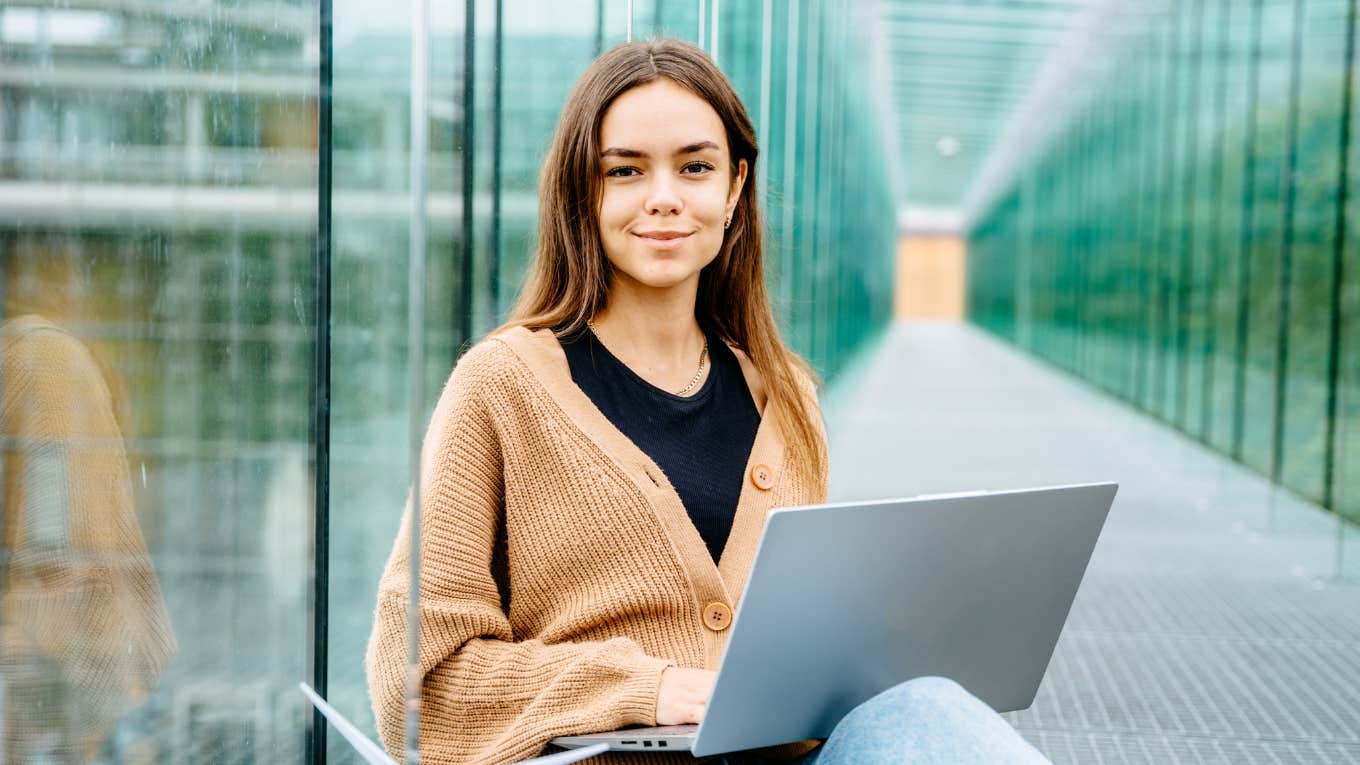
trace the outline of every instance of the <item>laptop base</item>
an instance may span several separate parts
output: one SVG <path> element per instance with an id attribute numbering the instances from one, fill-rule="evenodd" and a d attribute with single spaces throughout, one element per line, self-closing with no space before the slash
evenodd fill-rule
<path id="1" fill-rule="evenodd" d="M 643 751 L 666 752 L 671 751 L 686 752 L 690 751 L 697 736 L 699 726 L 694 724 L 625 729 L 604 733 L 575 736 L 566 736 L 553 739 L 550 743 L 556 746 L 571 749 L 603 743 L 608 745 L 611 751 Z"/>

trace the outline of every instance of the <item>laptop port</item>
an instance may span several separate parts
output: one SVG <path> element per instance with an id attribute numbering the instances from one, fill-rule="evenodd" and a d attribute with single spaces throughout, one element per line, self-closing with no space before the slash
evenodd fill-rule
<path id="1" fill-rule="evenodd" d="M 626 740 L 619 743 L 622 745 L 636 745 L 638 742 L 634 740 Z"/>
<path id="2" fill-rule="evenodd" d="M 657 746 L 663 748 L 664 748 L 668 746 L 668 742 L 664 740 L 657 742 Z"/>
<path id="3" fill-rule="evenodd" d="M 649 748 L 653 746 L 653 742 L 649 741 L 644 741 L 643 744 L 644 748 Z"/>

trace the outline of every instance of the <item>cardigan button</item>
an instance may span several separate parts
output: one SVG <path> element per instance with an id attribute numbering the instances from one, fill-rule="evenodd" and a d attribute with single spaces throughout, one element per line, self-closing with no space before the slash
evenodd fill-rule
<path id="1" fill-rule="evenodd" d="M 763 491 L 767 491 L 773 488 L 775 481 L 773 472 L 766 464 L 758 464 L 752 467 L 750 476 L 753 484 L 759 489 Z"/>
<path id="2" fill-rule="evenodd" d="M 726 604 L 719 602 L 712 602 L 705 607 L 703 613 L 703 619 L 706 626 L 717 633 L 726 629 L 732 623 L 732 611 Z"/>

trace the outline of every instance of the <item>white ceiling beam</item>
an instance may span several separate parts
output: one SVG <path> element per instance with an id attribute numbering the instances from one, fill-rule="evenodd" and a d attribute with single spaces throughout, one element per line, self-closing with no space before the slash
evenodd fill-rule
<path id="1" fill-rule="evenodd" d="M 172 2 L 156 2 L 152 0 L 61 0 L 57 5 L 51 0 L 5 0 L 4 9 L 23 8 L 56 11 L 78 10 L 83 11 L 104 11 L 112 14 L 180 23 L 191 22 L 243 28 L 280 35 L 303 37 L 315 33 L 319 22 L 315 11 L 308 7 L 272 2 L 251 2 L 249 6 L 233 6 L 216 3 Z"/>

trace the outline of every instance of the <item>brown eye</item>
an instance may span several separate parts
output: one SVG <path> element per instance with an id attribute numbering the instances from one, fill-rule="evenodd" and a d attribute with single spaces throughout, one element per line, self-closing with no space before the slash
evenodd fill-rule
<path id="1" fill-rule="evenodd" d="M 700 174 L 705 172 L 715 170 L 714 166 L 709 163 L 697 161 L 689 163 L 682 168 L 682 171 L 686 171 L 692 174 Z"/>
<path id="2" fill-rule="evenodd" d="M 606 176 L 611 177 L 631 177 L 636 174 L 640 174 L 636 168 L 626 166 L 611 168 L 606 172 Z"/>

